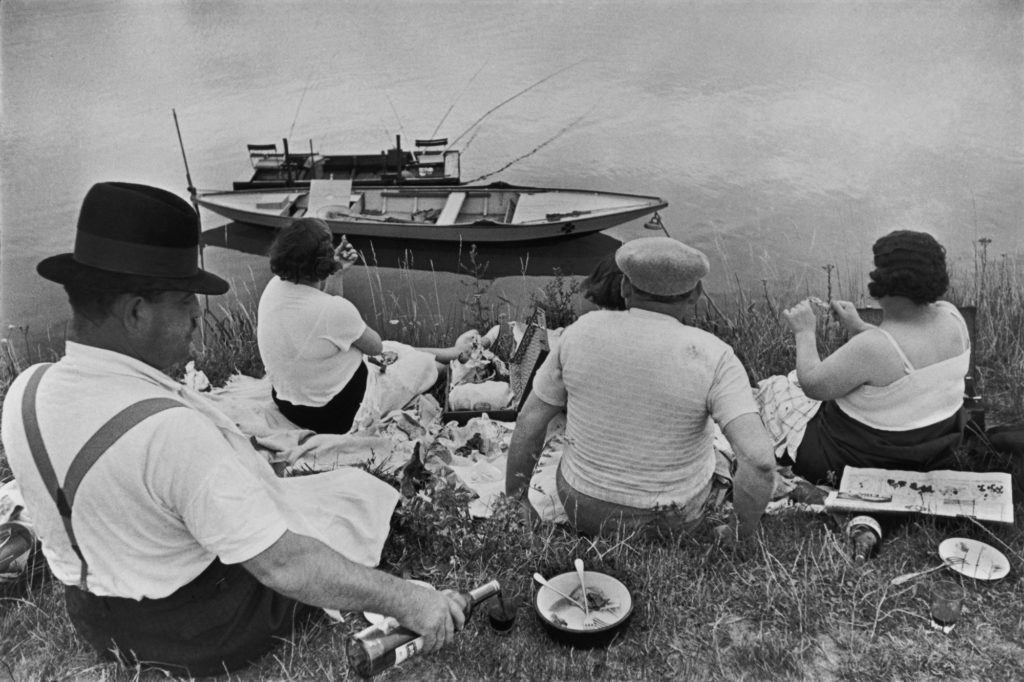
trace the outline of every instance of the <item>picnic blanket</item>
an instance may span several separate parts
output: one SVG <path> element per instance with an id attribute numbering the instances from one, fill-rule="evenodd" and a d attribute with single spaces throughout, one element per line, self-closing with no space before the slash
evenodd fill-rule
<path id="1" fill-rule="evenodd" d="M 453 422 L 442 424 L 440 404 L 430 395 L 420 395 L 402 409 L 392 410 L 346 434 L 318 434 L 296 426 L 283 416 L 271 399 L 269 379 L 235 375 L 221 388 L 210 390 L 208 398 L 247 434 L 256 450 L 286 476 L 305 473 L 329 471 L 342 467 L 366 464 L 383 472 L 395 472 L 409 462 L 418 444 L 424 466 L 431 470 L 454 475 L 458 482 L 477 493 L 470 510 L 475 516 L 489 516 L 494 499 L 504 491 L 505 455 L 515 423 L 493 421 L 486 416 L 471 419 L 463 427 Z"/>
<path id="2" fill-rule="evenodd" d="M 475 492 L 469 511 L 474 517 L 488 517 L 505 488 L 505 471 L 508 446 L 515 423 L 492 420 L 486 415 L 471 419 L 463 427 L 453 422 L 443 423 L 438 402 L 429 395 L 421 395 L 403 408 L 384 413 L 375 421 L 343 435 L 314 433 L 296 426 L 283 417 L 270 397 L 270 380 L 236 375 L 223 387 L 209 391 L 208 397 L 246 433 L 257 450 L 286 475 L 323 471 L 367 463 L 377 470 L 395 472 L 409 462 L 418 446 L 425 467 Z M 549 426 L 544 446 L 527 496 L 542 520 L 560 524 L 568 520 L 556 493 L 555 476 L 565 443 L 565 418 L 559 415 Z M 721 430 L 716 427 L 714 444 L 716 451 L 716 476 L 731 482 L 735 457 Z M 777 475 L 774 499 L 782 501 L 795 484 L 795 479 Z M 777 502 L 772 509 L 780 509 L 789 505 Z"/>

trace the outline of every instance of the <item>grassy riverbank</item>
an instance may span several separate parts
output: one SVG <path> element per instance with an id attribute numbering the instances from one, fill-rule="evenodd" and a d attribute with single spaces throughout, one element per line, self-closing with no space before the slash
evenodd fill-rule
<path id="1" fill-rule="evenodd" d="M 402 523 L 386 549 L 384 567 L 397 574 L 426 579 L 439 586 L 465 588 L 497 578 L 508 590 L 531 594 L 531 574 L 569 571 L 576 556 L 590 567 L 619 577 L 634 594 L 635 608 L 629 628 L 608 649 L 577 652 L 550 641 L 527 606 L 521 609 L 515 631 L 501 638 L 489 630 L 484 618 L 475 617 L 453 646 L 437 654 L 411 660 L 385 679 L 650 680 L 835 680 L 1024 679 L 1024 533 L 1020 529 L 928 518 L 912 520 L 883 541 L 880 555 L 861 568 L 853 565 L 841 533 L 828 517 L 793 510 L 764 518 L 762 535 L 750 547 L 726 551 L 697 537 L 655 547 L 630 541 L 588 541 L 554 527 L 530 534 L 512 510 L 503 510 L 487 521 L 468 518 L 462 495 L 443 488 L 399 518 Z M 990 424 L 1024 419 L 1024 274 L 1008 258 L 991 262 L 980 243 L 977 268 L 957 275 L 951 300 L 978 306 L 977 368 Z M 0 680 L 163 679 L 158 673 L 141 674 L 98 663 L 73 635 L 57 586 L 40 574 L 25 593 L 0 600 Z M 791 369 L 794 361 L 792 338 L 778 319 L 779 309 L 808 293 L 827 298 L 831 283 L 823 281 L 821 291 L 794 294 L 772 290 L 736 291 L 731 302 L 701 308 L 694 323 L 712 329 L 735 346 L 755 380 Z M 892 588 L 893 576 L 937 565 L 937 543 L 949 536 L 975 537 L 1001 549 L 1010 558 L 1011 575 L 995 583 L 968 581 L 963 617 L 951 635 L 930 630 L 927 607 L 932 575 Z M 344 638 L 359 622 L 353 617 L 344 625 L 319 624 L 231 680 L 353 679 L 344 658 Z M 369 317 L 385 336 L 417 344 L 434 344 L 462 329 L 449 329 L 441 302 L 417 290 L 395 295 L 379 290 Z M 251 312 L 240 310 L 211 314 L 202 368 L 216 385 L 234 371 L 260 374 Z M 468 278 L 462 317 L 488 326 L 502 315 L 523 320 L 530 303 L 505 301 L 480 278 Z M 1016 514 L 1022 515 L 1021 464 L 977 446 L 963 461 L 972 468 L 1016 469 Z M 12 340 L 1 349 L 0 392 L 14 374 L 42 352 L 27 351 Z M 554 301 L 558 311 L 577 306 L 571 280 L 557 280 L 535 298 Z M 837 329 L 822 321 L 827 346 L 841 342 Z M 0 460 L 0 481 L 9 473 Z"/>

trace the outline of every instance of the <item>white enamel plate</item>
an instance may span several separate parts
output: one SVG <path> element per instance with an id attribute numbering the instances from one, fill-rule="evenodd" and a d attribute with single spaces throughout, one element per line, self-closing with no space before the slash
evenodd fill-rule
<path id="1" fill-rule="evenodd" d="M 1005 555 L 990 545 L 976 540 L 965 538 L 950 538 L 943 541 L 939 546 L 938 552 L 943 561 L 952 569 L 968 577 L 980 580 L 997 580 L 1006 576 L 1009 572 L 1009 562 Z"/>

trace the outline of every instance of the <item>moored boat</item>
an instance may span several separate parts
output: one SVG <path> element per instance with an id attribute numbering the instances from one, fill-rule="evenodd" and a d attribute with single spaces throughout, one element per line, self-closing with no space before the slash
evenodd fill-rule
<path id="1" fill-rule="evenodd" d="M 409 187 L 355 187 L 350 180 L 312 179 L 308 188 L 279 188 L 270 190 L 208 191 L 198 193 L 196 199 L 201 206 L 234 221 L 278 229 L 301 217 L 317 217 L 326 221 L 333 233 L 354 236 L 449 242 L 514 242 L 563 239 L 600 231 L 651 214 L 668 205 L 660 197 L 586 190 L 521 187 L 507 184 Z"/>
<path id="2" fill-rule="evenodd" d="M 401 136 L 397 136 L 394 148 L 375 154 L 320 154 L 310 149 L 308 153 L 295 153 L 290 151 L 287 139 L 283 140 L 283 151 L 279 151 L 277 144 L 247 144 L 252 170 L 250 179 L 233 182 L 233 189 L 238 190 L 296 187 L 308 187 L 312 179 L 348 179 L 356 186 L 425 185 L 452 185 L 461 183 L 460 156 L 459 150 L 449 149 L 447 138 L 417 139 L 413 150 L 401 149 Z"/>

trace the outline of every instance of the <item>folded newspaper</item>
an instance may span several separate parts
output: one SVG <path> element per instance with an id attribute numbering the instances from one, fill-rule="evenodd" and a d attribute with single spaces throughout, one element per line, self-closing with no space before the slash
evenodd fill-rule
<path id="1" fill-rule="evenodd" d="M 872 468 L 846 467 L 838 490 L 830 492 L 824 503 L 826 511 L 833 512 L 917 513 L 951 517 L 964 516 L 979 520 L 1013 524 L 1014 521 L 1011 474 L 996 472 L 969 472 L 945 470 L 917 472 Z"/>

